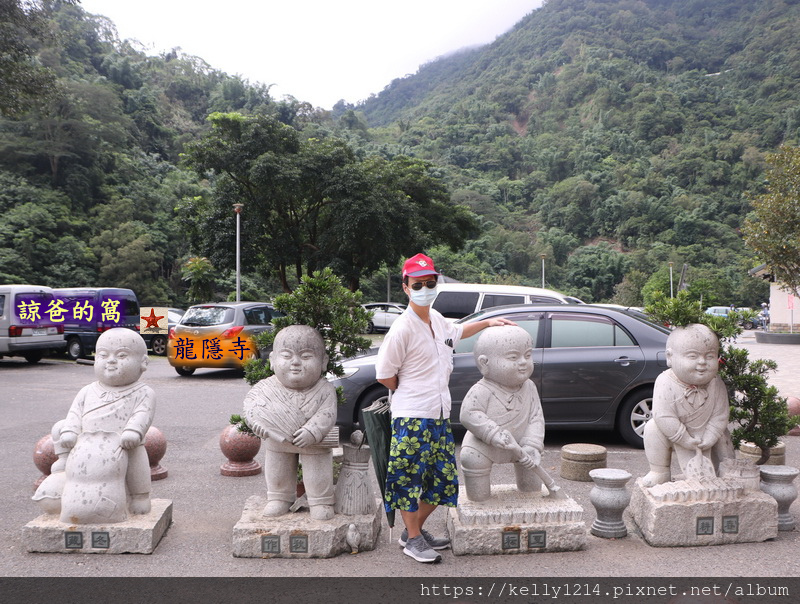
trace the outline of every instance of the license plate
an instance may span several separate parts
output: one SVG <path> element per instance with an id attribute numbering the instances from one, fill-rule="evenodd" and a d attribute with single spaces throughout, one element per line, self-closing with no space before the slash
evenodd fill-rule
<path id="1" fill-rule="evenodd" d="M 47 335 L 47 329 L 45 328 L 34 328 L 32 331 L 32 335 L 35 336 L 43 336 Z"/>

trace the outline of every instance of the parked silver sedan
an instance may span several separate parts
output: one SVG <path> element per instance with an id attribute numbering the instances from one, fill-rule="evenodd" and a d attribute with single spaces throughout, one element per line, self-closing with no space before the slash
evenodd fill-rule
<path id="1" fill-rule="evenodd" d="M 388 331 L 395 319 L 401 315 L 406 309 L 406 305 L 388 302 L 386 303 L 371 303 L 362 305 L 371 315 L 367 328 L 367 333 L 371 334 L 380 331 Z"/>
<path id="2" fill-rule="evenodd" d="M 497 307 L 478 312 L 459 321 L 468 322 L 494 317 L 506 317 L 530 332 L 534 345 L 534 372 L 531 378 L 539 389 L 547 428 L 615 430 L 632 446 L 642 447 L 644 426 L 651 416 L 653 385 L 657 376 L 666 369 L 665 347 L 669 330 L 626 311 L 587 305 L 522 305 Z M 345 377 L 331 381 L 334 385 L 343 387 L 346 401 L 339 409 L 337 423 L 343 426 L 360 424 L 360 410 L 387 395 L 387 389 L 375 381 L 376 348 L 369 353 L 344 361 Z M 472 352 L 477 335 L 458 342 L 453 353 L 454 368 L 449 386 L 453 403 L 450 421 L 458 424 L 461 403 L 467 392 L 481 377 Z"/>

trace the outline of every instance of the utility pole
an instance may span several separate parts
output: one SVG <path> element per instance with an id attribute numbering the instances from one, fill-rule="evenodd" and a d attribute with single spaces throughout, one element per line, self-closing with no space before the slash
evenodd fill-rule
<path id="1" fill-rule="evenodd" d="M 236 302 L 241 302 L 240 287 L 240 217 L 242 208 L 244 204 L 240 203 L 234 203 L 233 206 L 236 217 Z"/>
<path id="2" fill-rule="evenodd" d="M 544 290 L 545 286 L 545 259 L 546 255 L 545 254 L 541 254 L 541 286 Z"/>
<path id="3" fill-rule="evenodd" d="M 673 262 L 668 262 L 669 266 L 670 284 L 670 298 L 674 298 L 673 285 Z"/>

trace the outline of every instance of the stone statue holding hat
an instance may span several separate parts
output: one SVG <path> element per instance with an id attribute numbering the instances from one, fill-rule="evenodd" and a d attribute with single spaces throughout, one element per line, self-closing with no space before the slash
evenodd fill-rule
<path id="1" fill-rule="evenodd" d="M 264 465 L 267 485 L 267 504 L 264 510 L 265 516 L 277 516 L 288 513 L 296 497 L 296 490 L 298 461 L 302 464 L 304 482 L 311 518 L 326 521 L 334 516 L 334 495 L 332 449 L 323 441 L 335 424 L 337 411 L 337 398 L 335 389 L 323 376 L 328 360 L 323 339 L 316 329 L 305 325 L 292 325 L 281 330 L 276 336 L 269 363 L 276 374 L 261 381 L 252 388 L 244 400 L 244 417 L 253 432 L 263 439 L 266 452 Z"/>

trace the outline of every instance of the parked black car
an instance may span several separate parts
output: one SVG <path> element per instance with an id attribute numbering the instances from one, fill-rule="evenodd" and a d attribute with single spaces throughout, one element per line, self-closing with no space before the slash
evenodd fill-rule
<path id="1" fill-rule="evenodd" d="M 468 322 L 494 317 L 506 317 L 530 332 L 534 345 L 534 371 L 531 378 L 539 389 L 547 428 L 615 430 L 631 445 L 641 448 L 644 425 L 651 417 L 653 385 L 657 376 L 666 369 L 665 347 L 669 330 L 625 311 L 588 305 L 521 305 L 497 307 L 478 312 L 459 321 Z M 344 361 L 345 377 L 331 381 L 334 385 L 343 387 L 347 403 L 339 408 L 337 423 L 346 427 L 360 422 L 360 410 L 387 394 L 387 389 L 375 381 L 376 348 L 369 353 Z M 451 421 L 458 424 L 461 402 L 467 392 L 481 377 L 475 363 L 472 351 L 477 335 L 459 342 L 454 349 L 454 367 L 449 386 L 453 403 Z"/>
<path id="2" fill-rule="evenodd" d="M 162 356 L 166 356 L 167 352 L 168 333 L 173 328 L 177 325 L 183 315 L 186 311 L 184 309 L 168 307 L 167 309 L 168 332 L 167 334 L 156 334 L 140 332 L 148 348 L 151 349 L 153 354 Z"/>

